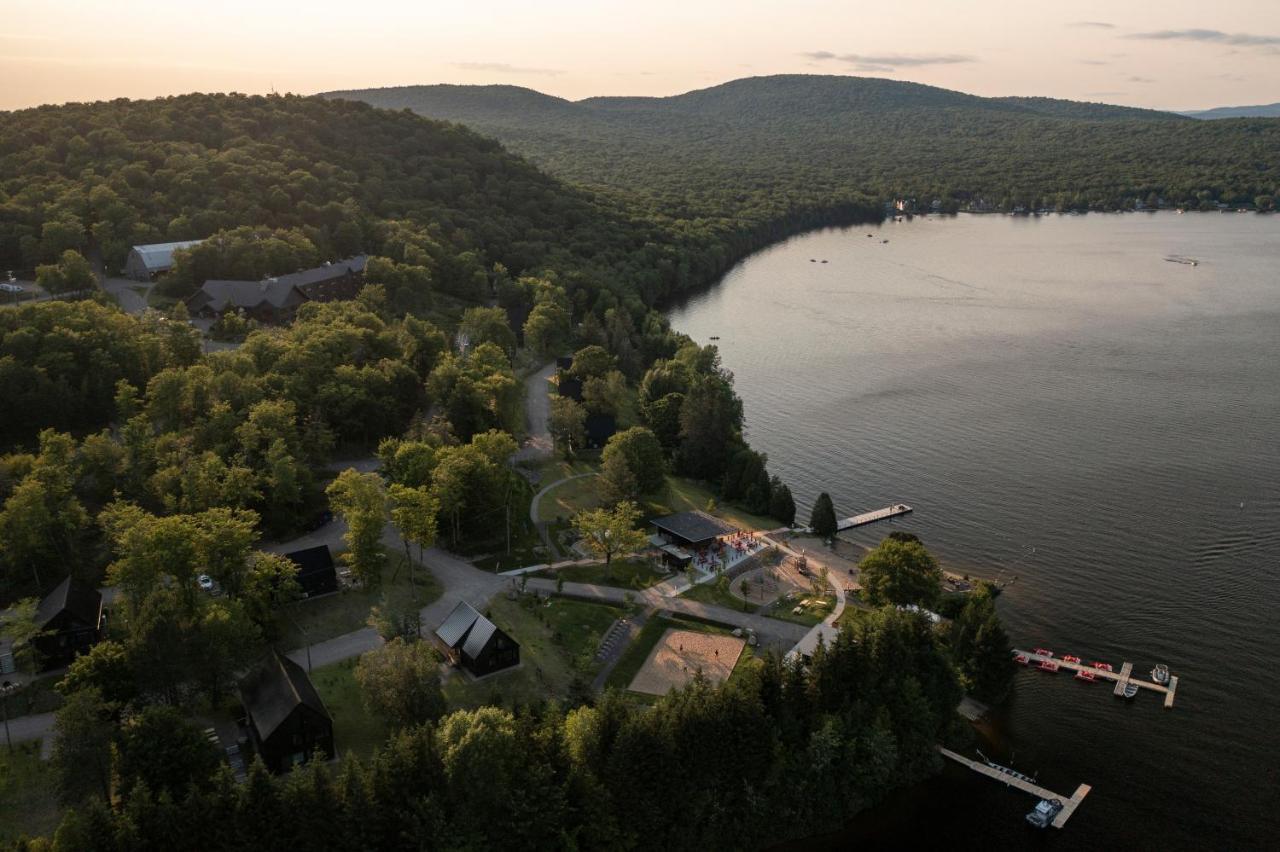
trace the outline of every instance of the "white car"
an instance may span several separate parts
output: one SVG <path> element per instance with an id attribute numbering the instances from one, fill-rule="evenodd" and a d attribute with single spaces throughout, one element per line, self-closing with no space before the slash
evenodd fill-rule
<path id="1" fill-rule="evenodd" d="M 212 592 L 214 588 L 214 581 L 208 574 L 200 574 L 197 579 L 198 584 L 201 589 L 207 592 Z"/>
<path id="2" fill-rule="evenodd" d="M 8 293 L 19 293 L 24 292 L 24 288 L 18 284 L 10 282 L 0 282 L 0 291 Z"/>

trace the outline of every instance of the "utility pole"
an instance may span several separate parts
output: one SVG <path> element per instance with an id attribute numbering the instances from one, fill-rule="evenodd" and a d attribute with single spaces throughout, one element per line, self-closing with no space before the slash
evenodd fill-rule
<path id="1" fill-rule="evenodd" d="M 11 694 L 17 691 L 21 688 L 20 684 L 11 682 L 7 680 L 0 684 L 0 702 L 3 706 L 3 715 L 7 747 L 9 752 L 13 751 L 12 743 L 9 724 L 8 707 L 8 699 Z"/>

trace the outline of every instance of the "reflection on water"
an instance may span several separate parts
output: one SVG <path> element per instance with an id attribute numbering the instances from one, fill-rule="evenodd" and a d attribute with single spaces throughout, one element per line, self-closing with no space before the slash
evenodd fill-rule
<path id="1" fill-rule="evenodd" d="M 1141 674 L 1163 661 L 1181 678 L 1176 707 L 1166 712 L 1152 695 L 1119 702 L 1104 687 L 1031 671 L 1020 672 L 1016 699 L 995 722 L 997 755 L 1063 793 L 1089 782 L 1095 790 L 1065 831 L 1051 838 L 1030 835 L 1021 817 L 1034 801 L 957 770 L 900 797 L 851 829 L 860 839 L 906 829 L 948 842 L 965 835 L 1009 846 L 1046 842 L 1065 848 L 1106 848 L 1122 842 L 1142 848 L 1257 848 L 1280 830 L 1280 736 L 1274 691 L 1280 636 L 1272 621 L 1280 593 L 1280 217 L 1161 214 L 1040 218 L 938 217 L 810 234 L 760 252 L 733 269 L 719 286 L 675 310 L 672 325 L 703 342 L 714 334 L 745 402 L 749 438 L 794 491 L 803 516 L 819 490 L 830 491 L 841 515 L 906 501 L 917 511 L 896 526 L 916 532 L 951 567 L 1012 581 L 999 606 L 1014 641 L 1134 666 Z M 892 527 L 880 526 L 850 536 L 871 544 Z M 1169 256 L 1196 258 L 1198 266 L 1167 262 Z"/>

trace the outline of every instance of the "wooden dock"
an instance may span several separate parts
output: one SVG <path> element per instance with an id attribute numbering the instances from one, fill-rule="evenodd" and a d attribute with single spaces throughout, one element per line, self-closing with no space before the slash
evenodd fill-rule
<path id="1" fill-rule="evenodd" d="M 897 504 L 840 520 L 837 523 L 837 530 L 842 531 L 884 520 L 909 514 L 913 511 L 912 507 L 905 504 Z"/>
<path id="2" fill-rule="evenodd" d="M 1163 706 L 1167 709 L 1172 707 L 1178 683 L 1178 676 L 1171 676 L 1167 686 L 1148 680 L 1132 677 L 1133 663 L 1124 662 L 1119 672 L 1111 672 L 1095 668 L 1089 663 L 1071 663 L 1056 657 L 1049 657 L 1030 651 L 1015 649 L 1014 655 L 1025 655 L 1033 668 L 1039 662 L 1050 661 L 1058 664 L 1062 670 L 1073 672 L 1084 671 L 1091 673 L 1101 680 L 1109 680 L 1115 682 L 1113 694 L 1118 697 L 1123 697 L 1125 686 L 1131 684 L 1163 695 Z"/>
<path id="3" fill-rule="evenodd" d="M 938 751 L 944 756 L 978 773 L 1035 796 L 1043 800 L 1059 800 L 1063 806 L 1050 825 L 1056 828 L 1062 829 L 1091 790 L 1091 785 L 1080 784 L 1073 795 L 1068 798 L 1045 788 L 1019 775 L 1011 775 L 984 763 L 967 758 L 940 746 Z"/>

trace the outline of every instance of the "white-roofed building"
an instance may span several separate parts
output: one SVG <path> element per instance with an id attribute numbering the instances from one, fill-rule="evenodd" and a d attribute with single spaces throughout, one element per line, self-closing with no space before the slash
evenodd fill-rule
<path id="1" fill-rule="evenodd" d="M 204 240 L 190 240 L 165 243 L 134 246 L 127 257 L 125 268 L 125 275 L 132 279 L 145 282 L 153 280 L 156 276 L 169 270 L 173 265 L 175 251 L 197 245 Z"/>

